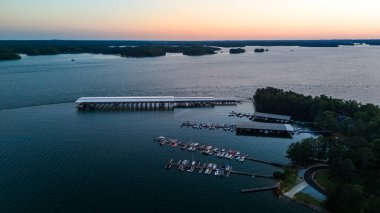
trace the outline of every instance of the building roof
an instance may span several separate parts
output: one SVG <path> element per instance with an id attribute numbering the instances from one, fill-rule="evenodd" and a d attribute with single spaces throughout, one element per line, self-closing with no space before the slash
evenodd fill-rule
<path id="1" fill-rule="evenodd" d="M 174 96 L 136 96 L 132 97 L 82 97 L 77 100 L 76 103 L 110 103 L 114 102 L 127 103 L 140 102 L 138 103 L 145 102 L 174 102 Z"/>
<path id="2" fill-rule="evenodd" d="M 215 101 L 215 98 L 213 97 L 174 97 L 174 101 L 177 102 L 188 102 L 193 101 L 191 102 L 201 101 L 199 102 L 206 101 Z"/>
<path id="3" fill-rule="evenodd" d="M 79 98 L 76 102 L 77 104 L 86 103 L 115 103 L 113 102 L 120 103 L 132 103 L 139 102 L 137 103 L 162 102 L 207 102 L 228 101 L 234 101 L 238 102 L 239 100 L 235 98 L 225 98 L 203 97 L 185 97 L 163 96 L 129 96 L 131 97 L 125 96 L 127 97 L 83 97 Z"/>
<path id="4" fill-rule="evenodd" d="M 225 98 L 215 98 L 215 101 L 231 101 L 240 102 L 240 99 L 236 97 L 227 97 Z"/>
<path id="5" fill-rule="evenodd" d="M 285 120 L 289 121 L 291 120 L 291 116 L 284 115 L 274 114 L 265 113 L 255 112 L 253 116 L 258 117 L 264 117 L 274 119 Z"/>
<path id="6" fill-rule="evenodd" d="M 256 122 L 238 122 L 236 128 L 253 129 L 270 130 L 281 131 L 294 131 L 294 128 L 289 124 L 270 123 Z"/>

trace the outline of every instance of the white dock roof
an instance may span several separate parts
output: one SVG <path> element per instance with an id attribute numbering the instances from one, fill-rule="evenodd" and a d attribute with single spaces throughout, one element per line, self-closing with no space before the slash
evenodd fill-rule
<path id="1" fill-rule="evenodd" d="M 215 98 L 213 97 L 174 97 L 175 102 L 184 102 L 199 101 L 215 101 Z"/>
<path id="2" fill-rule="evenodd" d="M 289 124 L 270 123 L 256 122 L 241 122 L 237 123 L 237 128 L 250 129 L 254 129 L 269 130 L 282 131 L 286 131 L 293 132 L 294 130 L 294 128 Z"/>
<path id="3" fill-rule="evenodd" d="M 125 96 L 127 97 L 82 97 L 77 100 L 76 103 L 109 103 L 116 102 L 125 103 L 129 103 L 140 102 L 138 103 L 145 102 L 174 102 L 174 96 L 137 96 L 129 97 Z"/>
<path id="4" fill-rule="evenodd" d="M 127 96 L 123 97 L 83 97 L 79 98 L 76 102 L 77 104 L 86 103 L 142 103 L 167 102 L 165 103 L 174 102 L 206 102 L 229 101 L 234 101 L 238 102 L 239 100 L 236 98 L 225 98 L 203 97 L 184 97 L 164 96 Z"/>
<path id="5" fill-rule="evenodd" d="M 284 120 L 289 121 L 291 120 L 291 116 L 285 115 L 274 114 L 266 113 L 256 112 L 255 111 L 254 116 L 260 117 L 264 117 L 274 119 Z"/>

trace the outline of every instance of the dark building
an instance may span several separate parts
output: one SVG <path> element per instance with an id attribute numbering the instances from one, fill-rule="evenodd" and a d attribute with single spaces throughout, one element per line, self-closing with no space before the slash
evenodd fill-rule
<path id="1" fill-rule="evenodd" d="M 290 123 L 291 121 L 291 116 L 283 115 L 274 114 L 264 113 L 256 112 L 251 116 L 252 120 L 257 121 L 263 122 L 278 123 Z"/>
<path id="2" fill-rule="evenodd" d="M 294 128 L 289 124 L 272 123 L 254 122 L 239 122 L 241 123 L 237 123 L 236 130 L 236 134 L 239 135 L 253 135 L 260 136 L 279 137 L 291 137 L 294 133 Z"/>

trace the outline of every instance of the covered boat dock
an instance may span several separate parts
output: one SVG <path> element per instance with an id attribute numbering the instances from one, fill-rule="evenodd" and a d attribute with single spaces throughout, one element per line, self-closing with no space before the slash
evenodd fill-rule
<path id="1" fill-rule="evenodd" d="M 212 107 L 216 105 L 232 105 L 236 104 L 240 102 L 240 100 L 236 98 L 225 98 L 203 97 L 185 97 L 163 96 L 137 96 L 135 97 L 131 96 L 129 97 L 82 97 L 78 99 L 75 103 L 78 110 L 173 110 L 174 108 L 187 107 Z"/>
<path id="2" fill-rule="evenodd" d="M 291 121 L 291 116 L 285 115 L 274 114 L 264 113 L 256 112 L 251 116 L 252 118 L 252 120 L 264 122 L 279 123 L 290 123 Z"/>
<path id="3" fill-rule="evenodd" d="M 251 135 L 279 137 L 292 137 L 295 131 L 293 127 L 289 124 L 270 123 L 256 122 L 241 122 L 236 124 L 236 134 L 239 135 Z"/>

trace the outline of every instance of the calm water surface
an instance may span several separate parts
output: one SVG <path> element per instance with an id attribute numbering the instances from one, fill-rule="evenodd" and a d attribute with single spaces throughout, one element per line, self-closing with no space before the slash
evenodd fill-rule
<path id="1" fill-rule="evenodd" d="M 0 212 L 68 212 L 72 211 L 91 212 L 206 212 L 254 211 L 259 212 L 310 212 L 310 210 L 288 201 L 275 198 L 271 192 L 241 194 L 240 189 L 274 184 L 269 180 L 235 176 L 219 178 L 215 176 L 162 169 L 168 159 L 191 159 L 222 164 L 230 163 L 236 169 L 264 174 L 270 174 L 278 169 L 269 166 L 251 162 L 242 163 L 204 156 L 198 153 L 193 154 L 168 147 L 161 147 L 152 141 L 153 137 L 163 135 L 187 141 L 194 141 L 228 149 L 234 148 L 258 158 L 284 163 L 287 145 L 310 135 L 300 135 L 292 139 L 280 139 L 240 136 L 222 131 L 197 130 L 178 127 L 185 120 L 201 122 L 235 123 L 238 119 L 227 117 L 229 111 L 254 112 L 251 102 L 245 102 L 241 105 L 199 109 L 179 109 L 167 112 L 77 112 L 72 102 L 80 96 L 135 95 L 184 95 L 231 96 L 250 97 L 258 87 L 273 86 L 293 90 L 307 94 L 319 94 L 324 93 L 338 97 L 355 99 L 366 102 L 380 103 L 380 81 L 379 66 L 380 47 L 309 48 L 287 47 L 272 47 L 269 52 L 262 54 L 249 53 L 238 55 L 221 54 L 201 57 L 187 57 L 173 54 L 165 57 L 137 59 L 88 54 L 27 57 L 19 61 L 0 62 L 0 175 Z"/>

